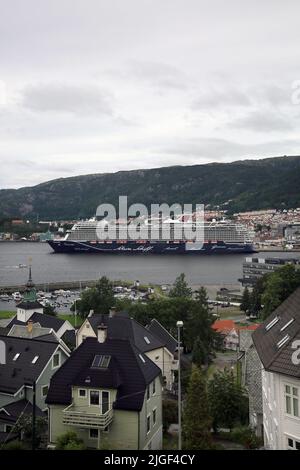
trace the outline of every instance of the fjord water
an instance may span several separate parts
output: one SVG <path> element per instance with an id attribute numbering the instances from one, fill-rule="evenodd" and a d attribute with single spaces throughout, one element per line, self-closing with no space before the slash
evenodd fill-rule
<path id="1" fill-rule="evenodd" d="M 25 284 L 28 270 L 19 268 L 19 264 L 28 265 L 30 258 L 33 268 L 34 280 L 38 283 L 45 283 L 65 281 L 78 281 L 78 286 L 80 280 L 93 280 L 105 275 L 114 280 L 138 280 L 145 282 L 159 284 L 171 284 L 179 273 L 184 272 L 189 283 L 194 286 L 201 285 L 228 285 L 237 284 L 239 279 L 242 275 L 242 265 L 245 255 L 243 254 L 206 256 L 142 255 L 129 256 L 125 255 L 71 254 L 55 254 L 47 243 L 5 242 L 0 242 L 0 286 Z M 267 257 L 289 257 L 300 258 L 300 253 L 267 252 L 252 256 Z"/>

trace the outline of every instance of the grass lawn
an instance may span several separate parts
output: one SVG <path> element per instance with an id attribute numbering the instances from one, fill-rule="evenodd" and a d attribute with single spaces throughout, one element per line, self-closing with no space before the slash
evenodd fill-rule
<path id="1" fill-rule="evenodd" d="M 57 314 L 57 317 L 63 320 L 66 320 L 70 322 L 72 326 L 75 326 L 75 319 L 74 315 L 62 314 L 58 313 L 60 314 Z M 77 314 L 76 322 L 76 326 L 79 327 L 83 323 L 83 319 L 79 316 Z"/>
<path id="2" fill-rule="evenodd" d="M 17 313 L 14 311 L 0 311 L 0 319 L 8 319 L 14 316 Z"/>
<path id="3" fill-rule="evenodd" d="M 221 319 L 224 319 L 229 317 L 240 316 L 244 314 L 239 308 L 240 307 L 231 306 L 229 307 L 223 307 L 225 308 L 219 307 L 218 310 L 218 314 L 219 314 Z M 213 313 L 217 313 L 217 307 L 214 307 Z"/>

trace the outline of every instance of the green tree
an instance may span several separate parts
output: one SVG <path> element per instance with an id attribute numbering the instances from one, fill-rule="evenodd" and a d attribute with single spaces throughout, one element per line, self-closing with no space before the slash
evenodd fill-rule
<path id="1" fill-rule="evenodd" d="M 274 272 L 266 276 L 263 294 L 262 295 L 262 305 L 263 303 L 262 318 L 264 319 L 268 317 L 277 307 L 293 293 L 296 288 L 300 286 L 300 270 L 293 265 L 285 265 Z"/>
<path id="2" fill-rule="evenodd" d="M 170 425 L 178 422 L 178 405 L 177 400 L 171 399 L 164 399 L 162 403 L 162 408 L 163 420 L 164 431 L 167 431 Z"/>
<path id="3" fill-rule="evenodd" d="M 200 337 L 198 336 L 195 341 L 192 352 L 192 363 L 199 367 L 208 362 L 207 359 L 207 350 Z"/>
<path id="4" fill-rule="evenodd" d="M 83 440 L 79 438 L 75 432 L 71 431 L 66 433 L 59 436 L 58 437 L 56 443 L 56 449 L 59 450 L 84 450 L 85 446 Z"/>
<path id="5" fill-rule="evenodd" d="M 238 384 L 232 371 L 226 369 L 223 371 L 217 371 L 209 382 L 208 385 L 208 393 L 210 412 L 213 419 L 213 426 L 216 432 L 219 427 L 225 427 L 232 429 L 235 423 L 238 423 L 244 420 L 245 407 L 248 409 L 248 399 L 242 387 Z"/>
<path id="6" fill-rule="evenodd" d="M 107 277 L 103 276 L 97 283 L 95 287 L 84 291 L 81 295 L 80 300 L 76 302 L 77 311 L 81 317 L 85 318 L 89 314 L 90 310 L 93 310 L 95 314 L 107 314 L 110 308 L 115 305 L 116 301 L 114 295 L 113 289 L 113 285 Z M 74 311 L 74 306 L 72 306 L 72 310 Z"/>
<path id="7" fill-rule="evenodd" d="M 196 354 L 197 350 L 197 362 L 202 356 L 202 361 L 196 363 L 201 364 L 210 364 L 213 354 L 216 332 L 211 328 L 214 321 L 211 311 L 209 309 L 208 304 L 202 296 L 202 300 L 191 301 L 188 309 L 187 310 L 186 321 L 184 327 L 184 344 L 188 350 Z"/>
<path id="8" fill-rule="evenodd" d="M 262 308 L 261 302 L 262 302 L 261 298 L 262 298 L 260 290 L 257 285 L 254 285 L 253 289 L 250 295 L 249 304 L 249 310 L 250 314 L 257 316 L 259 315 Z"/>
<path id="9" fill-rule="evenodd" d="M 23 441 L 31 445 L 32 439 L 32 416 L 23 414 L 19 419 L 17 423 L 14 428 L 14 432 L 20 435 L 22 434 Z M 39 447 L 43 436 L 46 436 L 47 430 L 47 418 L 40 416 L 36 418 L 35 429 L 35 444 L 36 448 Z"/>
<path id="10" fill-rule="evenodd" d="M 45 306 L 43 310 L 44 314 L 52 316 L 56 316 L 57 314 L 56 310 L 55 309 L 52 305 L 49 305 Z"/>
<path id="11" fill-rule="evenodd" d="M 199 368 L 195 366 L 193 366 L 184 406 L 183 421 L 183 445 L 185 449 L 193 450 L 212 449 L 211 424 L 212 420 L 209 414 L 208 400 L 207 398 L 206 383 L 203 374 Z"/>
<path id="12" fill-rule="evenodd" d="M 209 307 L 208 306 L 208 297 L 206 289 L 202 286 L 197 290 L 195 292 L 195 297 L 196 301 L 198 301 L 201 305 Z"/>
<path id="13" fill-rule="evenodd" d="M 248 288 L 249 287 L 245 287 L 244 291 L 243 292 L 242 298 L 240 306 L 240 310 L 246 313 L 250 310 L 251 306 L 250 299 L 250 294 Z"/>
<path id="14" fill-rule="evenodd" d="M 192 289 L 189 287 L 187 282 L 185 278 L 185 274 L 181 273 L 176 279 L 171 290 L 170 289 L 169 295 L 170 297 L 174 297 L 179 298 L 177 297 L 186 298 L 191 298 L 192 296 Z"/>

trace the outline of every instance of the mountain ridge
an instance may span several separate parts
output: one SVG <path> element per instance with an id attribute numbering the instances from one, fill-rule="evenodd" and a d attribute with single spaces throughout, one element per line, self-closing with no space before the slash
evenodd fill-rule
<path id="1" fill-rule="evenodd" d="M 76 219 L 93 215 L 98 205 L 104 202 L 111 203 L 117 206 L 119 195 L 128 195 L 128 204 L 143 203 L 149 207 L 151 203 L 175 203 L 209 204 L 213 207 L 218 205 L 233 211 L 273 208 L 300 207 L 300 156 L 284 156 L 253 160 L 249 159 L 227 163 L 214 162 L 205 164 L 184 166 L 180 165 L 148 169 L 124 170 L 113 173 L 98 173 L 60 178 L 17 189 L 0 189 L 0 218 L 13 217 L 64 219 Z"/>

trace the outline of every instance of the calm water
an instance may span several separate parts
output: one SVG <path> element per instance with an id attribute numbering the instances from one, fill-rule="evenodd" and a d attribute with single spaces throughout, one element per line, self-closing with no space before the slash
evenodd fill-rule
<path id="1" fill-rule="evenodd" d="M 54 254 L 47 243 L 0 243 L 0 285 L 17 285 L 26 282 L 28 273 L 26 269 L 18 268 L 19 264 L 28 264 L 30 258 L 32 258 L 34 280 L 39 283 L 45 283 L 57 281 L 75 281 L 95 279 L 103 275 L 107 275 L 110 279 L 137 280 L 160 284 L 171 284 L 179 273 L 184 272 L 191 285 L 206 285 L 237 284 L 237 280 L 242 276 L 242 265 L 245 255 L 208 256 L 161 256 L 157 255 L 143 256 L 80 254 Z M 279 257 L 294 257 L 300 258 L 300 253 L 270 253 L 261 253 L 260 257 L 274 256 Z"/>

